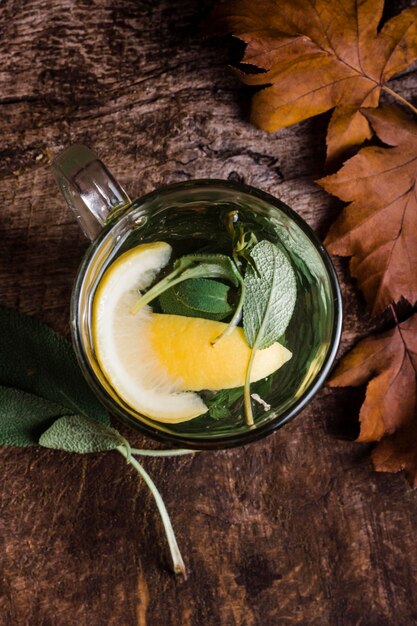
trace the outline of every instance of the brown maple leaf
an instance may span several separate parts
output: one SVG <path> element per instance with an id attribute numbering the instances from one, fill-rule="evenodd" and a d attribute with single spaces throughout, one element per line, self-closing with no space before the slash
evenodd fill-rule
<path id="1" fill-rule="evenodd" d="M 417 57 L 417 6 L 406 9 L 383 25 L 378 33 L 383 7 L 383 0 L 281 0 L 228 0 L 215 8 L 213 31 L 231 33 L 248 44 L 242 62 L 267 70 L 257 74 L 241 74 L 242 81 L 251 85 L 271 85 L 254 95 L 251 120 L 263 130 L 274 131 L 334 108 L 327 135 L 328 158 L 333 158 L 349 147 L 360 144 L 372 134 L 367 119 L 358 111 L 362 107 L 377 107 L 382 89 L 393 92 L 384 85 L 389 78 L 408 67 Z"/>
<path id="2" fill-rule="evenodd" d="M 318 181 L 327 191 L 350 203 L 343 211 L 330 230 L 325 243 L 333 254 L 352 257 L 350 264 L 351 274 L 357 278 L 359 287 L 364 293 L 373 313 L 383 310 L 388 305 L 404 297 L 413 304 L 417 301 L 417 201 L 416 190 L 417 168 L 417 125 L 413 123 L 395 107 L 382 107 L 381 109 L 364 111 L 379 138 L 385 143 L 395 147 L 390 148 L 374 147 L 364 148 L 354 157 L 346 162 L 339 172 Z"/>
<path id="3" fill-rule="evenodd" d="M 365 400 L 360 411 L 360 434 L 357 441 L 381 441 L 373 451 L 373 459 L 375 467 L 378 471 L 398 471 L 405 468 L 413 485 L 417 487 L 417 313 L 410 318 L 386 333 L 364 339 L 349 353 L 343 358 L 330 379 L 329 385 L 334 387 L 355 386 L 367 384 Z"/>

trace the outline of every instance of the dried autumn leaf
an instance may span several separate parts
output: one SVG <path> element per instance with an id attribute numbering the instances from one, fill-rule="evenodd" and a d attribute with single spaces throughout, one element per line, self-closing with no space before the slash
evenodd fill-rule
<path id="1" fill-rule="evenodd" d="M 359 343 L 339 364 L 329 382 L 330 386 L 337 387 L 367 385 L 365 400 L 360 411 L 360 434 L 357 441 L 381 441 L 373 452 L 374 467 L 379 471 L 396 471 L 407 469 L 412 483 L 417 485 L 417 313 L 385 334 L 369 337 Z"/>
<path id="2" fill-rule="evenodd" d="M 396 434 L 381 441 L 372 454 L 372 459 L 376 470 L 382 472 L 396 472 L 404 470 L 411 485 L 415 488 L 417 487 L 417 416 L 415 416 L 414 421 L 402 429 Z"/>
<path id="3" fill-rule="evenodd" d="M 336 255 L 351 256 L 350 269 L 371 308 L 373 313 L 383 310 L 387 305 L 404 297 L 414 304 L 417 299 L 417 204 L 416 189 L 417 167 L 417 126 L 394 107 L 382 107 L 381 109 L 364 111 L 379 138 L 392 148 L 372 147 L 364 148 L 354 157 L 346 162 L 339 172 L 318 181 L 327 191 L 350 203 L 332 226 L 325 242 L 331 252 Z"/>
<path id="4" fill-rule="evenodd" d="M 374 107 L 378 105 L 381 89 L 389 89 L 383 85 L 389 78 L 408 67 L 417 57 L 417 7 L 408 8 L 390 20 L 378 31 L 383 8 L 383 0 L 292 0 L 257 0 L 228 0 L 217 7 L 213 14 L 216 32 L 230 33 L 248 44 L 242 62 L 267 70 L 258 74 L 241 74 L 242 81 L 250 85 L 271 85 L 254 95 L 251 120 L 263 130 L 274 131 L 334 108 L 327 135 L 328 158 L 333 158 L 349 147 L 360 144 L 372 134 L 367 119 L 358 111 L 362 107 Z"/>

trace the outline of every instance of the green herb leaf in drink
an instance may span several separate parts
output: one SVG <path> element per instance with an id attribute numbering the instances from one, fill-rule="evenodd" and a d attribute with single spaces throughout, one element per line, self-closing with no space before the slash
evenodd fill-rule
<path id="1" fill-rule="evenodd" d="M 211 279 L 220 279 L 231 283 L 236 287 L 240 286 L 242 279 L 239 272 L 231 258 L 222 254 L 193 254 L 184 256 L 177 260 L 174 264 L 173 271 L 167 276 L 155 284 L 143 295 L 140 298 L 132 310 L 132 314 L 137 314 L 143 307 L 151 302 L 169 289 L 187 280 L 200 278 Z"/>
<path id="2" fill-rule="evenodd" d="M 230 287 L 221 282 L 210 279 L 198 278 L 200 279 L 191 279 L 177 285 L 167 290 L 160 296 L 159 301 L 161 307 L 164 313 L 170 314 L 204 318 L 214 320 L 221 320 L 232 314 L 233 308 L 228 301 L 230 291 Z"/>
<path id="3" fill-rule="evenodd" d="M 182 275 L 187 277 L 204 278 L 214 278 L 223 279 L 232 283 L 237 288 L 240 283 L 240 275 L 233 261 L 229 256 L 222 254 L 205 254 L 198 253 L 184 256 L 174 262 L 174 272 L 178 272 Z"/>
<path id="4" fill-rule="evenodd" d="M 232 414 L 236 402 L 240 400 L 244 394 L 244 387 L 234 387 L 236 388 L 224 389 L 215 393 L 209 398 L 205 398 L 205 402 L 208 407 L 210 417 L 215 420 L 220 420 L 229 418 Z M 259 380 L 251 385 L 251 391 L 255 392 L 260 397 L 265 401 L 271 391 L 273 380 L 273 376 L 269 376 L 260 380 Z"/>
<path id="5" fill-rule="evenodd" d="M 231 406 L 242 397 L 243 389 L 242 387 L 235 387 L 237 388 L 224 389 L 217 392 L 210 398 L 205 401 L 208 407 L 210 417 L 216 420 L 225 419 L 231 416 Z"/>
<path id="6" fill-rule="evenodd" d="M 243 323 L 246 340 L 252 349 L 245 380 L 244 400 L 247 425 L 253 425 L 253 417 L 250 393 L 250 377 L 256 351 L 267 348 L 280 339 L 284 333 L 291 319 L 294 310 L 297 294 L 295 275 L 290 262 L 285 254 L 276 245 L 264 239 L 252 249 L 251 256 L 256 266 L 255 270 L 251 264 L 247 266 L 244 280 L 245 286 L 245 293 L 243 309 Z"/>
<path id="7" fill-rule="evenodd" d="M 174 268 L 172 272 L 152 287 L 140 298 L 131 311 L 132 315 L 136 314 L 145 306 L 161 295 L 166 291 L 187 280 L 200 278 L 211 279 L 220 279 L 225 280 L 240 288 L 240 298 L 233 315 L 225 330 L 212 342 L 215 343 L 229 334 L 240 321 L 242 314 L 244 295 L 244 281 L 233 260 L 228 256 L 221 254 L 193 254 L 184 256 L 177 260 L 174 264 Z"/>
<path id="8" fill-rule="evenodd" d="M 256 235 L 250 228 L 239 220 L 239 211 L 234 210 L 227 213 L 226 218 L 226 227 L 232 240 L 233 252 L 233 259 L 239 268 L 242 264 L 243 259 L 245 263 L 251 264 L 255 269 L 255 265 L 250 255 L 251 250 L 258 242 Z"/>

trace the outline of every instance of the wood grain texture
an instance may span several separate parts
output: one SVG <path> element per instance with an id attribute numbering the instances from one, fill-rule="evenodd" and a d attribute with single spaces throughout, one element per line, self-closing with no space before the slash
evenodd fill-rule
<path id="1" fill-rule="evenodd" d="M 150 460 L 145 463 L 163 493 L 191 572 L 188 582 L 176 581 L 169 572 L 166 547 L 159 519 L 148 491 L 118 455 L 110 453 L 85 457 L 36 449 L 2 449 L 0 495 L 0 626 L 296 626 L 410 626 L 417 622 L 417 542 L 415 538 L 417 499 L 401 475 L 374 474 L 368 456 L 369 447 L 342 440 L 335 435 L 350 428 L 361 394 L 325 389 L 295 421 L 264 441 L 245 448 L 169 460 Z M 0 196 L 0 302 L 37 316 L 68 336 L 68 309 L 72 282 L 87 243 L 54 187 L 49 166 L 50 155 L 73 142 L 84 142 L 96 150 L 134 197 L 163 184 L 198 177 L 214 177 L 242 180 L 284 199 L 323 236 L 337 211 L 338 203 L 312 182 L 324 174 L 326 116 L 268 135 L 252 127 L 247 120 L 249 93 L 227 72 L 228 51 L 225 42 L 203 41 L 198 28 L 213 3 L 180 0 L 6 0 L 0 6 Z M 385 320 L 371 321 L 347 274 L 345 263 L 337 262 L 345 300 L 345 328 L 341 352 Z M 417 84 L 416 74 L 409 71 L 391 84 L 409 99 Z M 129 431 L 129 438 L 138 445 L 152 445 Z M 393 13 L 405 3 L 391 3 Z"/>

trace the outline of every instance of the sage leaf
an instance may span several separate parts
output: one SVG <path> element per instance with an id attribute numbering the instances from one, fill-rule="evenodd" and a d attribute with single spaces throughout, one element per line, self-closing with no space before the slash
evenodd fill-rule
<path id="1" fill-rule="evenodd" d="M 244 279 L 245 291 L 243 309 L 243 324 L 245 336 L 249 345 L 252 349 L 245 380 L 245 390 L 244 394 L 246 418 L 248 425 L 253 425 L 252 408 L 250 394 L 250 377 L 254 357 L 257 350 L 267 348 L 279 339 L 285 331 L 292 317 L 296 301 L 297 291 L 295 275 L 290 262 L 287 257 L 277 246 L 266 240 L 263 240 L 254 246 L 250 253 L 256 267 L 247 266 Z"/>
<path id="2" fill-rule="evenodd" d="M 39 444 L 44 447 L 79 453 L 81 454 L 106 451 L 118 449 L 121 445 L 129 447 L 125 439 L 116 430 L 109 426 L 101 424 L 84 416 L 73 415 L 71 416 L 64 416 L 56 420 L 49 429 L 42 434 L 39 440 Z"/>
<path id="3" fill-rule="evenodd" d="M 193 274 L 193 277 L 217 278 L 226 280 L 232 283 L 236 288 L 240 283 L 240 275 L 233 261 L 227 255 L 219 254 L 205 254 L 197 253 L 195 254 L 183 256 L 174 263 L 174 270 L 184 274 L 188 271 Z"/>
<path id="4" fill-rule="evenodd" d="M 158 282 L 152 287 L 140 298 L 130 312 L 135 315 L 141 309 L 167 290 L 187 280 L 199 278 L 214 279 L 222 279 L 232 283 L 237 288 L 243 281 L 235 264 L 230 257 L 220 254 L 193 254 L 183 256 L 174 263 L 173 271 L 167 276 Z"/>
<path id="5" fill-rule="evenodd" d="M 230 289 L 227 285 L 218 281 L 201 278 L 199 279 L 190 279 L 167 290 L 160 296 L 159 301 L 161 307 L 164 313 L 178 315 L 216 320 L 222 320 L 233 312 L 233 308 L 228 301 L 228 296 Z"/>
<path id="6" fill-rule="evenodd" d="M 0 386 L 0 446 L 25 446 L 38 445 L 39 438 L 44 431 L 49 428 L 55 419 L 68 414 L 68 409 L 32 394 L 27 393 L 20 390 Z"/>
<path id="7" fill-rule="evenodd" d="M 263 240 L 252 249 L 251 256 L 256 266 L 257 271 L 249 264 L 244 277 L 245 289 L 243 323 L 245 335 L 249 346 L 258 349 L 265 349 L 278 340 L 284 333 L 293 314 L 297 295 L 296 279 L 290 262 L 287 257 L 278 247 L 267 240 Z"/>
<path id="8" fill-rule="evenodd" d="M 74 352 L 69 342 L 54 332 L 46 325 L 33 318 L 0 306 L 0 385 L 28 393 L 66 408 L 66 414 L 82 414 L 102 423 L 109 423 L 109 417 L 103 406 L 98 401 L 85 380 L 77 363 Z M 0 414 L 4 412 L 0 403 Z"/>

